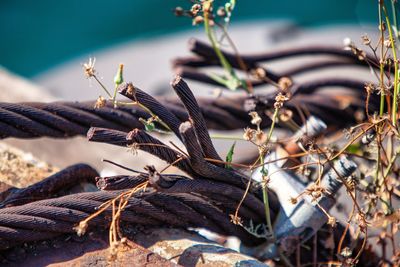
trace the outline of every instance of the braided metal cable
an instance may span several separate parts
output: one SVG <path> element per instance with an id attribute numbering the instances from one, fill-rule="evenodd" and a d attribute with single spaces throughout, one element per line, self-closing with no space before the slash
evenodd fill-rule
<path id="1" fill-rule="evenodd" d="M 111 176 L 103 177 L 96 177 L 96 183 L 97 187 L 101 190 L 117 190 L 129 188 L 133 188 L 146 181 L 147 179 L 147 175 L 145 174 L 141 174 L 136 176 L 124 175 Z"/>
<path id="2" fill-rule="evenodd" d="M 0 102 L 0 126 L 5 126 L 0 128 L 0 138 L 14 137 L 21 138 L 32 138 L 45 136 L 56 138 L 64 138 L 79 135 L 86 135 L 87 130 L 93 126 L 105 127 L 124 131 L 128 131 L 134 128 L 143 128 L 143 124 L 138 121 L 138 117 L 148 118 L 150 116 L 139 109 L 120 108 L 116 109 L 109 106 L 98 109 L 94 108 L 94 102 L 82 102 L 84 103 L 68 102 L 38 103 L 8 103 Z"/>
<path id="3" fill-rule="evenodd" d="M 94 177 L 99 175 L 97 171 L 90 166 L 86 164 L 75 164 L 64 169 L 50 176 L 43 180 L 25 188 L 21 189 L 17 189 L 13 188 L 6 197 L 2 203 L 0 203 L 0 207 L 8 206 L 13 205 L 19 205 L 43 199 L 50 197 L 55 193 L 61 190 L 65 190 L 70 188 L 82 182 L 89 182 L 94 183 Z"/>
<path id="4" fill-rule="evenodd" d="M 53 236 L 66 233 L 75 233 L 73 227 L 92 213 L 103 203 L 118 196 L 122 191 L 102 191 L 90 193 L 80 193 L 52 199 L 37 201 L 19 206 L 0 209 L 0 235 L 3 239 L 0 243 L 0 250 L 24 242 L 46 239 Z M 231 223 L 228 216 L 221 210 L 199 197 L 188 194 L 172 194 L 153 192 L 147 192 L 130 199 L 128 205 L 122 215 L 122 220 L 130 223 L 146 225 L 160 225 L 165 224 L 176 227 L 203 227 L 220 234 L 237 236 L 246 243 L 260 242 L 241 228 L 236 226 Z M 106 227 L 113 210 L 108 209 L 89 224 Z"/>
<path id="5" fill-rule="evenodd" d="M 229 199 L 237 204 L 240 202 L 245 194 L 245 191 L 237 187 L 228 184 L 215 181 L 195 179 L 196 180 L 187 179 L 177 176 L 163 175 L 159 175 L 155 176 L 150 176 L 149 182 L 159 191 L 167 193 L 186 193 L 195 192 L 207 196 L 211 199 L 215 199 L 214 196 L 225 196 L 224 200 Z M 250 193 L 243 199 L 243 205 L 254 212 L 257 216 L 252 218 L 260 217 L 260 219 L 265 217 L 265 210 L 262 201 Z"/>
<path id="6" fill-rule="evenodd" d="M 172 86 L 188 112 L 189 118 L 193 123 L 194 128 L 198 137 L 199 143 L 203 150 L 205 157 L 210 158 L 221 160 L 212 143 L 206 124 L 205 120 L 201 112 L 201 110 L 192 92 L 185 81 L 183 81 L 181 77 L 177 76 L 171 83 Z"/>
<path id="7" fill-rule="evenodd" d="M 205 161 L 203 149 L 208 145 L 208 153 L 215 150 L 208 133 L 200 108 L 191 93 L 184 94 L 180 92 L 182 99 L 195 127 L 189 122 L 180 124 L 177 135 L 182 139 L 188 151 L 189 157 L 172 149 L 143 131 L 136 129 L 128 133 L 114 129 L 92 128 L 88 131 L 88 140 L 122 146 L 126 146 L 136 143 L 138 147 L 180 168 L 189 174 L 192 178 L 173 175 L 168 175 L 164 177 L 156 172 L 154 168 L 148 167 L 148 174 L 139 173 L 136 179 L 129 179 L 125 176 L 105 179 L 96 179 L 103 182 L 102 188 L 108 186 L 103 183 L 130 180 L 137 184 L 141 180 L 145 181 L 152 177 L 160 177 L 164 181 L 178 179 L 182 181 L 193 181 L 200 180 L 204 181 L 198 189 L 194 188 L 193 184 L 178 188 L 173 193 L 158 191 L 151 188 L 130 198 L 123 214 L 126 221 L 138 224 L 154 225 L 160 222 L 170 226 L 179 227 L 198 227 L 205 228 L 220 234 L 237 236 L 245 243 L 254 245 L 262 241 L 248 232 L 242 227 L 231 223 L 229 215 L 244 195 L 249 178 L 235 170 L 229 170 Z M 21 206 L 0 209 L 0 227 L 5 227 L 7 239 L 0 245 L 6 247 L 22 241 L 26 230 L 61 234 L 74 232 L 73 227 L 81 220 L 84 215 L 93 213 L 103 203 L 116 197 L 124 191 L 118 190 L 89 193 L 75 194 L 63 197 L 32 202 Z M 242 206 L 240 214 L 245 222 L 262 222 L 264 215 L 264 203 L 254 195 L 252 186 L 249 195 Z M 145 95 L 148 99 L 150 108 L 154 105 L 154 112 L 163 119 L 168 126 L 173 128 L 177 118 L 166 116 L 166 109 L 158 109 L 159 103 Z M 232 207 L 220 203 L 219 191 L 225 188 L 232 188 L 227 191 L 232 193 L 231 197 L 224 194 L 225 198 L 230 198 Z M 58 176 L 54 175 L 38 185 L 52 185 L 51 181 L 59 181 Z M 21 199 L 15 197 L 6 205 L 18 205 L 22 199 L 26 199 L 24 194 L 20 194 Z M 65 211 L 56 208 L 65 208 L 76 211 L 75 216 L 65 217 Z M 274 218 L 278 205 L 271 194 L 271 201 L 275 206 L 270 215 Z M 61 186 L 49 186 L 48 192 L 53 193 Z M 103 219 L 113 211 L 109 207 L 106 214 L 101 214 Z M 119 188 L 133 183 L 117 183 Z M 57 207 L 46 214 L 46 207 Z M 29 240 L 39 240 L 41 236 L 29 237 Z M 206 180 L 216 180 L 222 182 L 207 183 Z M 71 178 L 68 171 L 64 171 L 65 176 Z M 20 239 L 12 239 L 13 235 L 19 236 Z M 26 192 L 33 192 L 26 188 Z M 159 180 L 157 188 L 161 185 Z M 186 85 L 185 90 L 190 90 Z M 56 215 L 60 213 L 59 219 Z M 15 232 L 10 231 L 11 227 Z"/>
<path id="8" fill-rule="evenodd" d="M 98 127 L 114 129 L 126 132 L 136 128 L 143 129 L 144 127 L 139 118 L 148 119 L 150 115 L 137 106 L 113 108 L 110 104 L 101 108 L 94 108 L 94 102 L 86 102 L 80 103 L 72 102 L 34 103 L 8 103 L 0 102 L 0 138 L 14 137 L 19 138 L 35 138 L 44 136 L 56 138 L 65 138 L 77 135 L 85 135 L 90 127 Z M 366 95 L 364 91 L 364 82 L 348 79 L 322 79 L 293 86 L 293 97 L 285 104 L 285 108 L 292 110 L 293 114 L 293 120 L 301 125 L 301 117 L 298 111 L 300 107 L 321 118 L 329 125 L 336 127 L 342 127 L 354 122 L 354 111 L 365 106 Z M 254 98 L 243 96 L 237 97 L 207 98 L 197 98 L 198 105 L 206 123 L 207 128 L 221 130 L 241 129 L 250 126 L 248 112 L 250 108 L 245 107 Z M 155 114 L 159 116 L 174 132 L 179 134 L 179 124 L 189 118 L 184 105 L 175 98 L 161 98 L 156 102 L 151 102 Z M 347 89 L 346 93 L 351 97 L 346 109 L 340 108 L 340 102 L 337 98 L 338 93 L 335 89 L 322 91 L 325 87 L 339 87 Z M 255 96 L 257 106 L 262 102 L 262 110 L 273 108 L 275 94 L 272 90 L 271 93 L 264 96 Z M 377 95 L 371 95 L 369 107 L 371 111 L 378 107 L 379 99 Z M 268 127 L 271 121 L 263 112 L 259 112 L 263 119 L 261 127 Z M 339 116 L 347 119 L 338 121 L 330 115 L 332 110 Z M 311 98 L 319 101 L 306 101 Z M 143 95 L 140 99 L 146 99 Z M 160 105 L 165 108 L 159 109 Z"/>
<path id="9" fill-rule="evenodd" d="M 234 198 L 238 203 L 244 194 L 243 189 L 247 187 L 248 177 L 236 171 L 229 170 L 205 161 L 201 153 L 202 149 L 198 146 L 197 138 L 193 132 L 189 137 L 187 133 L 182 134 L 183 139 L 189 153 L 189 160 L 184 155 L 178 156 L 179 153 L 172 149 L 155 138 L 140 130 L 134 130 L 135 136 L 142 135 L 142 138 L 135 138 L 134 140 L 137 144 L 137 148 L 147 152 L 177 167 L 191 176 L 196 179 L 191 181 L 201 181 L 198 179 L 211 179 L 215 181 L 220 181 L 223 183 L 215 183 L 216 188 L 209 188 L 205 191 L 217 193 L 215 190 L 222 190 L 224 186 L 231 188 L 227 192 L 232 193 Z M 129 146 L 132 142 L 132 132 L 127 134 L 116 130 L 97 128 L 91 128 L 88 133 L 88 140 L 121 146 Z M 146 180 L 147 175 L 141 174 L 137 176 L 122 176 L 99 178 L 98 183 L 101 189 L 106 190 L 120 189 L 132 187 Z M 271 194 L 270 199 L 271 205 L 273 212 L 277 212 L 278 203 L 276 197 Z M 262 193 L 258 192 L 254 194 L 258 199 L 262 199 Z M 259 208 L 254 211 L 264 213 L 264 208 Z M 202 191 L 202 186 L 193 191 Z M 179 176 L 180 180 L 182 181 L 182 176 Z M 250 201 L 253 197 L 249 196 Z M 191 128 L 191 125 L 186 126 Z M 168 178 L 169 176 L 163 176 Z"/>
<path id="10" fill-rule="evenodd" d="M 127 134 L 127 133 L 120 131 L 110 129 L 98 128 L 91 128 L 88 132 L 87 136 L 89 141 L 96 142 L 100 142 L 119 146 L 128 147 L 132 145 L 136 145 L 137 149 L 139 149 L 149 153 L 170 164 L 173 164 L 180 169 L 185 172 L 189 174 L 195 174 L 189 162 L 180 152 L 174 150 L 157 139 L 151 136 L 142 130 L 136 129 Z"/>
<path id="11" fill-rule="evenodd" d="M 256 68 L 260 68 L 264 70 L 266 76 L 273 82 L 278 82 L 281 77 L 297 75 L 298 74 L 323 68 L 345 65 L 361 66 L 379 69 L 379 62 L 374 56 L 367 53 L 360 55 L 355 51 L 350 49 L 346 50 L 341 47 L 327 46 L 315 46 L 311 45 L 306 47 L 297 47 L 286 49 L 248 55 L 244 54 L 238 55 L 225 51 L 221 51 L 224 56 L 233 68 L 240 70 L 247 71 L 255 70 Z M 173 61 L 173 65 L 177 71 L 182 77 L 196 80 L 216 85 L 220 85 L 208 76 L 195 70 L 199 68 L 214 66 L 220 66 L 219 59 L 214 50 L 209 44 L 196 39 L 189 40 L 189 50 L 199 57 L 192 57 L 178 58 Z M 334 57 L 334 61 L 330 59 L 324 61 L 301 66 L 297 68 L 285 70 L 279 73 L 272 71 L 261 66 L 262 63 L 296 57 L 307 56 L 314 56 L 316 55 L 324 55 Z M 270 82 L 268 81 L 253 81 L 252 84 L 255 87 Z M 385 67 L 388 72 L 394 72 L 390 68 Z"/>

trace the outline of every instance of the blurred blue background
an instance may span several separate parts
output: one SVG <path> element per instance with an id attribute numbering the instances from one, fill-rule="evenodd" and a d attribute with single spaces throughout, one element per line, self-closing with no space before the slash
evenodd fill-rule
<path id="1" fill-rule="evenodd" d="M 128 40 L 145 38 L 185 30 L 191 27 L 190 19 L 175 17 L 172 12 L 175 6 L 190 7 L 190 0 L 121 0 L 117 1 L 103 0 L 84 1 L 80 0 L 42 0 L 38 1 L 26 0 L 1 0 L 0 5 L 0 65 L 23 76 L 32 77 L 76 56 Z M 329 24 L 357 24 L 372 23 L 377 24 L 377 1 L 365 0 L 308 0 L 304 1 L 288 0 L 273 1 L 249 0 L 238 0 L 232 23 L 248 20 L 261 19 L 271 20 L 278 19 L 289 19 L 300 26 L 309 27 L 316 27 Z M 217 5 L 225 1 L 216 1 Z"/>

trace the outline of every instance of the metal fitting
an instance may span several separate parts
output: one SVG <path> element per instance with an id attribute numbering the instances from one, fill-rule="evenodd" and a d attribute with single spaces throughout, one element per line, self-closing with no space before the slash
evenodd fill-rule
<path id="1" fill-rule="evenodd" d="M 335 202 L 333 196 L 340 188 L 343 185 L 342 180 L 353 174 L 357 167 L 355 163 L 349 160 L 345 157 L 341 157 L 338 161 L 335 162 L 333 168 L 322 178 L 321 187 L 325 189 L 325 193 L 317 200 L 314 202 L 311 196 L 304 196 L 302 200 L 290 208 L 283 204 L 279 215 L 274 225 L 275 243 L 262 245 L 257 248 L 249 249 L 245 249 L 246 252 L 260 259 L 276 259 L 279 255 L 279 247 L 283 249 L 286 253 L 290 253 L 294 251 L 299 241 L 303 243 L 313 236 L 328 220 L 328 218 L 321 208 L 327 211 L 331 209 Z M 290 195 L 286 194 L 287 198 Z M 293 189 L 288 190 L 293 191 Z M 283 192 L 284 190 L 279 191 Z"/>

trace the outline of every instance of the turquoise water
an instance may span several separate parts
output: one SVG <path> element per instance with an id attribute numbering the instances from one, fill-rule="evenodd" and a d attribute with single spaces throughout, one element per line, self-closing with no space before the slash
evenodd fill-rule
<path id="1" fill-rule="evenodd" d="M 122 41 L 165 34 L 190 28 L 191 24 L 190 19 L 173 17 L 172 9 L 177 6 L 189 7 L 190 3 L 186 0 L 121 0 L 117 1 L 105 0 L 42 0 L 38 1 L 26 0 L 1 0 L 0 5 L 0 64 L 12 71 L 27 77 L 32 77 L 54 66 L 83 53 L 89 53 L 99 48 L 103 48 Z M 346 24 L 377 23 L 377 0 L 306 0 L 302 1 L 288 0 L 273 1 L 253 0 L 237 0 L 237 6 L 232 23 L 254 19 L 290 19 L 301 26 L 312 27 L 330 24 Z"/>

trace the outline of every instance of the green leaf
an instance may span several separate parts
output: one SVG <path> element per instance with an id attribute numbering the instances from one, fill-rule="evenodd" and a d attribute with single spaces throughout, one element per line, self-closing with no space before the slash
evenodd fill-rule
<path id="1" fill-rule="evenodd" d="M 149 132 L 151 132 L 155 130 L 155 124 L 153 122 L 149 122 L 142 118 L 139 118 L 139 121 L 143 123 L 145 127 L 145 130 Z"/>
<path id="2" fill-rule="evenodd" d="M 232 77 L 229 79 L 226 78 L 222 76 L 218 75 L 214 73 L 210 73 L 206 74 L 208 77 L 226 87 L 230 90 L 232 91 L 236 91 L 242 83 L 241 81 L 234 77 Z"/>
<path id="3" fill-rule="evenodd" d="M 349 145 L 346 149 L 346 153 L 347 152 L 354 154 L 361 155 L 363 154 L 361 149 L 361 145 L 357 143 Z"/>
<path id="4" fill-rule="evenodd" d="M 145 124 L 145 127 L 146 131 L 150 132 L 154 131 L 155 127 L 155 124 L 153 122 Z"/>
<path id="5" fill-rule="evenodd" d="M 263 165 L 260 171 L 263 176 L 268 176 L 268 171 L 265 167 L 264 165 Z"/>
<path id="6" fill-rule="evenodd" d="M 225 166 L 225 168 L 230 169 L 232 169 L 232 167 L 230 163 L 232 163 L 233 158 L 234 150 L 236 143 L 235 141 L 230 148 L 226 156 L 226 162 L 227 162 Z"/>

